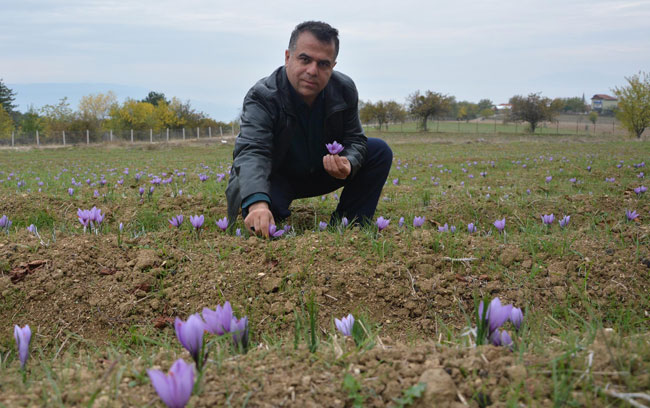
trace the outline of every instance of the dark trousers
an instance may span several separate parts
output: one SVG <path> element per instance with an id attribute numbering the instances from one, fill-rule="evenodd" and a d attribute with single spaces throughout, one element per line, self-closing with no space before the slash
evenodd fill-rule
<path id="1" fill-rule="evenodd" d="M 289 178 L 278 174 L 271 177 L 271 210 L 276 222 L 290 216 L 289 206 L 294 199 L 324 195 L 344 186 L 337 208 L 331 216 L 336 219 L 347 217 L 349 221 L 357 220 L 363 223 L 372 222 L 379 198 L 391 167 L 393 155 L 391 149 L 383 140 L 375 138 L 367 138 L 367 155 L 364 163 L 352 179 L 348 180 L 341 180 L 331 177 L 325 170 L 308 179 Z"/>

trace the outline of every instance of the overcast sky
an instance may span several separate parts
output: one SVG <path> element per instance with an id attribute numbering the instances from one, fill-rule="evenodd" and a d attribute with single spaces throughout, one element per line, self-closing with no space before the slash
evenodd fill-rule
<path id="1" fill-rule="evenodd" d="M 611 93 L 611 88 L 625 84 L 625 77 L 650 68 L 650 0 L 629 1 L 625 0 L 519 0 L 435 1 L 333 0 L 307 5 L 297 1 L 142 0 L 134 1 L 84 0 L 0 0 L 0 78 L 17 93 L 18 110 L 25 111 L 31 102 L 36 108 L 68 96 L 75 110 L 81 95 L 114 90 L 121 101 L 128 97 L 143 99 L 150 89 L 186 100 L 215 119 L 228 121 L 236 118 L 247 89 L 282 63 L 290 32 L 298 22 L 313 19 L 326 21 L 340 31 L 341 48 L 336 69 L 354 78 L 362 100 L 394 100 L 402 103 L 415 90 L 432 90 L 474 102 L 487 97 L 497 104 L 506 102 L 512 95 L 539 92 L 549 97 L 591 96 L 596 93 Z"/>

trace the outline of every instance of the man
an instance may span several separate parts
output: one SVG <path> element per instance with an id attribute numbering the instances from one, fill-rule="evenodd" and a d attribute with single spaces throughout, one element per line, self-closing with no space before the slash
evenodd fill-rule
<path id="1" fill-rule="evenodd" d="M 285 65 L 275 70 L 270 76 L 259 81 L 251 88 L 244 99 L 240 133 L 236 139 L 231 172 L 227 189 L 228 215 L 231 225 L 235 220 L 241 207 L 246 227 L 253 233 L 267 237 L 270 225 L 290 215 L 289 206 L 294 199 L 323 195 L 344 186 L 339 203 L 332 217 L 338 219 L 346 218 L 367 223 L 373 218 L 379 197 L 392 163 L 392 152 L 386 143 L 379 139 L 367 139 L 363 132 L 358 113 L 358 94 L 353 81 L 348 77 L 334 70 L 339 49 L 338 31 L 324 22 L 309 21 L 299 24 L 292 32 L 288 48 L 285 52 Z M 337 154 L 329 154 L 326 145 L 335 141 L 343 145 L 344 150 Z"/>

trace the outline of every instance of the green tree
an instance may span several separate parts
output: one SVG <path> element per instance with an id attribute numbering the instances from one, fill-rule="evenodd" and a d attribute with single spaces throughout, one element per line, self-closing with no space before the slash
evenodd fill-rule
<path id="1" fill-rule="evenodd" d="M 2 79 L 0 77 L 0 104 L 6 113 L 12 114 L 16 107 L 13 103 L 15 99 L 15 95 L 14 91 L 9 88 L 4 84 Z"/>
<path id="2" fill-rule="evenodd" d="M 493 102 L 489 99 L 482 99 L 478 102 L 477 107 L 479 112 L 481 112 L 487 109 L 492 110 L 493 110 L 494 106 Z"/>
<path id="3" fill-rule="evenodd" d="M 363 124 L 368 124 L 374 120 L 375 114 L 375 105 L 370 101 L 365 102 L 360 102 L 359 111 L 360 119 Z"/>
<path id="4" fill-rule="evenodd" d="M 512 120 L 519 120 L 527 122 L 530 124 L 531 133 L 534 133 L 539 123 L 547 120 L 551 122 L 557 112 L 553 103 L 549 98 L 543 97 L 538 93 L 531 93 L 526 97 L 518 95 L 512 97 L 509 102 L 512 107 L 510 114 Z"/>
<path id="5" fill-rule="evenodd" d="M 387 112 L 388 122 L 393 123 L 398 123 L 396 122 L 404 123 L 408 114 L 402 105 L 394 101 L 389 101 L 385 103 Z"/>
<path id="6" fill-rule="evenodd" d="M 422 130 L 426 131 L 428 118 L 435 118 L 449 111 L 455 98 L 428 90 L 422 95 L 419 90 L 407 97 L 409 112 L 420 121 L 420 126 Z"/>
<path id="7" fill-rule="evenodd" d="M 627 86 L 619 87 L 614 88 L 614 92 L 618 98 L 618 110 L 617 117 L 628 131 L 640 138 L 646 128 L 650 126 L 650 74 L 643 72 L 639 72 L 638 74 L 625 78 L 628 83 Z"/>
<path id="8" fill-rule="evenodd" d="M 40 110 L 42 116 L 49 130 L 56 131 L 64 131 L 70 129 L 74 117 L 74 113 L 70 106 L 69 102 L 67 101 L 67 97 L 61 99 L 57 105 L 44 105 Z"/>
<path id="9" fill-rule="evenodd" d="M 0 139 L 9 139 L 12 131 L 14 130 L 14 124 L 13 120 L 9 114 L 9 113 L 5 111 L 4 107 L 0 104 Z"/>
<path id="10" fill-rule="evenodd" d="M 562 110 L 563 112 L 582 113 L 586 112 L 586 106 L 584 100 L 584 96 L 582 97 L 576 97 L 562 98 L 563 103 Z"/>
<path id="11" fill-rule="evenodd" d="M 79 117 L 89 130 L 94 131 L 99 130 L 107 119 L 109 119 L 112 107 L 117 104 L 117 97 L 111 90 L 105 94 L 102 93 L 92 94 L 82 97 L 79 103 Z"/>
<path id="12" fill-rule="evenodd" d="M 152 92 L 149 92 L 147 97 L 143 100 L 140 102 L 144 102 L 149 103 L 157 107 L 159 103 L 163 102 L 169 105 L 170 101 L 166 100 L 165 95 L 164 93 L 159 93 L 154 91 L 150 91 Z"/>
<path id="13" fill-rule="evenodd" d="M 594 126 L 594 134 L 596 130 L 596 123 L 598 119 L 598 113 L 595 111 L 593 111 L 589 113 L 588 117 Z"/>
<path id="14" fill-rule="evenodd" d="M 30 134 L 35 134 L 36 131 L 42 132 L 45 128 L 45 120 L 41 117 L 36 109 L 32 106 L 30 106 L 27 112 L 22 115 L 22 119 L 20 123 L 20 127 L 22 132 Z"/>

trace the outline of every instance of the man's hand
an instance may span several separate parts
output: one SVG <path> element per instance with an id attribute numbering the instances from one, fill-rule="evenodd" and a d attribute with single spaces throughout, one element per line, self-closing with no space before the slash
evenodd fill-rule
<path id="1" fill-rule="evenodd" d="M 252 233 L 268 238 L 269 234 L 269 227 L 271 224 L 275 224 L 272 212 L 270 211 L 268 203 L 264 201 L 260 201 L 253 204 L 248 207 L 249 212 L 244 221 L 247 229 Z"/>
<path id="2" fill-rule="evenodd" d="M 339 179 L 344 179 L 348 177 L 351 172 L 351 165 L 348 159 L 344 157 L 337 155 L 333 155 L 329 154 L 323 157 L 323 164 L 326 171 L 329 174 L 333 177 Z"/>

